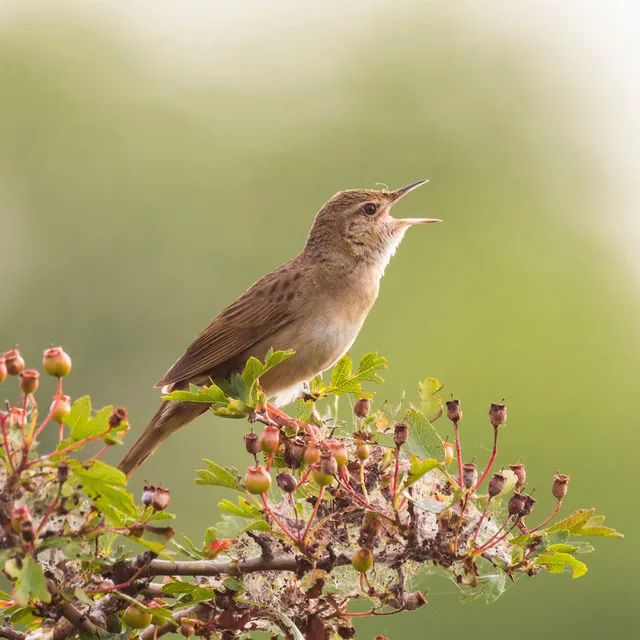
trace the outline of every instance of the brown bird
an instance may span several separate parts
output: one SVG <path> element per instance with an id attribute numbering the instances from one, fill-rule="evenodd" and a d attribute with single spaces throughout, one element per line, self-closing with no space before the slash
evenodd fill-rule
<path id="1" fill-rule="evenodd" d="M 396 219 L 390 216 L 390 208 L 406 194 L 427 181 L 421 180 L 397 190 L 349 190 L 336 193 L 318 212 L 304 248 L 301 253 L 259 280 L 238 299 L 223 310 L 196 339 L 156 385 L 166 392 L 187 388 L 189 384 L 204 385 L 214 378 L 227 378 L 232 372 L 241 370 L 250 356 L 262 359 L 270 348 L 277 350 L 293 349 L 296 354 L 265 374 L 260 381 L 267 396 L 280 406 L 296 398 L 306 382 L 334 365 L 352 345 L 377 297 L 380 279 L 409 226 L 441 221 L 428 218 Z M 118 466 L 129 477 L 166 438 L 207 410 L 208 404 L 164 401 L 141 436 Z"/>

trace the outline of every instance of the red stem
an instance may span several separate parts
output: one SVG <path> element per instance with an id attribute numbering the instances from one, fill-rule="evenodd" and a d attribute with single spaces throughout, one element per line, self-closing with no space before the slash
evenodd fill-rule
<path id="1" fill-rule="evenodd" d="M 307 470 L 296 486 L 296 490 L 307 480 L 311 472 L 311 466 L 310 464 Z"/>
<path id="2" fill-rule="evenodd" d="M 6 423 L 8 416 L 0 416 L 1 425 L 6 456 L 10 467 L 12 475 L 15 474 L 15 468 L 9 446 Z"/>
<path id="3" fill-rule="evenodd" d="M 350 494 L 364 507 L 377 513 L 392 523 L 396 524 L 394 520 L 375 507 L 364 500 L 359 496 L 357 494 L 350 485 L 345 471 L 345 467 L 342 467 L 340 470 L 342 480 L 345 487 Z"/>
<path id="4" fill-rule="evenodd" d="M 268 514 L 279 526 L 283 531 L 292 541 L 292 542 L 296 542 L 297 540 L 289 530 L 279 519 L 273 512 L 268 505 L 266 493 L 262 493 L 261 496 L 265 510 Z"/>
<path id="5" fill-rule="evenodd" d="M 518 523 L 520 521 L 520 517 L 518 516 L 511 527 L 501 536 L 496 540 L 495 537 L 499 534 L 496 534 L 487 542 L 473 551 L 474 555 L 478 554 L 485 551 L 489 548 L 494 546 L 498 544 L 508 536 Z"/>
<path id="6" fill-rule="evenodd" d="M 41 432 L 51 419 L 56 406 L 57 402 L 62 395 L 62 378 L 58 378 L 58 385 L 56 394 L 52 409 L 43 421 L 39 426 L 35 432 L 33 438 L 36 439 Z M 62 433 L 62 422 L 60 425 L 60 433 Z M 62 440 L 62 437 L 59 438 Z"/>
<path id="7" fill-rule="evenodd" d="M 476 530 L 474 534 L 473 541 L 475 543 L 483 521 L 486 515 L 489 504 L 491 500 L 491 497 L 490 497 L 482 513 L 477 525 Z"/>
<path id="8" fill-rule="evenodd" d="M 396 499 L 398 483 L 399 473 L 399 462 L 400 448 L 396 446 L 395 466 L 393 482 L 393 487 L 394 507 Z"/>
<path id="9" fill-rule="evenodd" d="M 498 427 L 494 427 L 494 437 L 493 448 L 491 456 L 487 465 L 480 478 L 475 486 L 473 491 L 476 492 L 488 475 L 495 460 L 497 455 Z"/>
<path id="10" fill-rule="evenodd" d="M 35 536 L 36 540 L 41 532 L 46 523 L 56 507 L 58 503 L 61 493 L 62 489 L 62 485 L 59 485 L 58 493 L 57 493 L 56 497 L 49 507 L 47 511 L 41 521 L 37 529 Z"/>
<path id="11" fill-rule="evenodd" d="M 525 533 L 530 534 L 537 531 L 545 526 L 553 519 L 560 509 L 562 504 L 562 500 L 559 500 L 557 503 L 555 508 L 551 515 L 535 528 L 530 529 Z"/>
<path id="12" fill-rule="evenodd" d="M 266 470 L 269 471 L 270 471 L 271 467 L 275 452 L 272 452 L 269 456 L 267 461 Z"/>
<path id="13" fill-rule="evenodd" d="M 25 425 L 27 413 L 28 394 L 24 393 L 23 409 L 21 419 L 22 446 L 23 451 L 27 450 L 26 434 L 25 429 Z"/>
<path id="14" fill-rule="evenodd" d="M 454 436 L 457 455 L 459 479 L 458 481 L 461 488 L 463 485 L 462 460 L 462 454 L 460 441 L 459 436 L 458 422 L 454 422 Z"/>
<path id="15" fill-rule="evenodd" d="M 41 457 L 31 462 L 32 465 L 50 459 L 52 459 L 70 452 L 82 447 L 88 443 L 105 437 L 111 430 L 111 426 L 106 430 L 98 435 L 86 438 L 70 445 L 62 450 L 56 451 Z"/>
<path id="16" fill-rule="evenodd" d="M 85 460 L 84 464 L 88 463 L 97 459 L 112 445 L 109 444 L 105 444 L 98 452 L 86 460 Z"/>
<path id="17" fill-rule="evenodd" d="M 318 509 L 321 502 L 325 487 L 321 486 L 317 497 L 315 505 L 304 532 L 302 538 L 302 542 L 305 542 L 310 529 L 311 525 L 317 514 Z"/>

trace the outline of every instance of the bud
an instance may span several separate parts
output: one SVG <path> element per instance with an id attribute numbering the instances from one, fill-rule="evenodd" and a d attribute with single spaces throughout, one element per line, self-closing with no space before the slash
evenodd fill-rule
<path id="1" fill-rule="evenodd" d="M 475 486 L 477 482 L 478 478 L 478 474 L 477 467 L 474 463 L 464 463 L 462 469 L 462 481 L 465 488 L 469 489 Z"/>
<path id="2" fill-rule="evenodd" d="M 108 420 L 109 424 L 111 428 L 115 428 L 120 426 L 127 421 L 127 409 L 120 407 L 116 407 L 111 414 Z"/>
<path id="3" fill-rule="evenodd" d="M 424 596 L 420 591 L 416 591 L 405 595 L 405 603 L 404 610 L 409 611 L 413 611 L 427 604 L 427 602 Z"/>
<path id="4" fill-rule="evenodd" d="M 409 429 L 407 424 L 401 423 L 396 423 L 394 427 L 394 442 L 397 448 L 399 448 L 408 441 L 409 434 Z"/>
<path id="5" fill-rule="evenodd" d="M 528 516 L 532 511 L 536 501 L 531 495 L 524 495 L 525 499 L 525 504 L 522 512 L 522 516 Z"/>
<path id="6" fill-rule="evenodd" d="M 567 493 L 570 476 L 562 474 L 556 474 L 553 479 L 552 492 L 557 501 L 561 501 Z"/>
<path id="7" fill-rule="evenodd" d="M 70 470 L 70 465 L 65 461 L 59 461 L 57 467 L 57 479 L 59 484 L 63 484 L 68 478 Z"/>
<path id="8" fill-rule="evenodd" d="M 4 356 L 0 356 L 0 384 L 5 381 L 8 375 L 8 372 L 5 359 Z"/>
<path id="9" fill-rule="evenodd" d="M 329 486 L 334 480 L 334 475 L 325 473 L 321 468 L 321 463 L 315 463 L 312 467 L 312 477 L 315 482 L 321 487 Z"/>
<path id="10" fill-rule="evenodd" d="M 250 454 L 255 456 L 260 450 L 259 435 L 252 432 L 245 435 L 244 440 L 246 451 Z"/>
<path id="11" fill-rule="evenodd" d="M 306 446 L 303 441 L 298 438 L 285 441 L 285 447 L 284 458 L 285 462 L 290 469 L 295 469 L 301 466 Z"/>
<path id="12" fill-rule="evenodd" d="M 142 504 L 146 507 L 151 506 L 151 505 L 156 487 L 152 485 L 145 485 L 143 488 L 143 492 L 141 498 Z"/>
<path id="13" fill-rule="evenodd" d="M 260 449 L 267 454 L 271 454 L 278 450 L 280 442 L 280 432 L 277 427 L 268 425 L 264 429 L 259 438 Z"/>
<path id="14" fill-rule="evenodd" d="M 71 411 L 71 398 L 64 394 L 60 396 L 54 396 L 50 408 L 51 419 L 61 424 L 63 420 Z"/>
<path id="15" fill-rule="evenodd" d="M 462 416 L 462 412 L 459 399 L 453 399 L 446 402 L 447 412 L 447 416 L 450 421 L 456 424 L 461 420 Z"/>
<path id="16" fill-rule="evenodd" d="M 355 637 L 356 633 L 356 629 L 352 626 L 340 626 L 337 630 L 338 636 L 344 640 L 350 640 Z"/>
<path id="17" fill-rule="evenodd" d="M 330 451 L 321 455 L 320 468 L 322 472 L 328 475 L 336 476 L 338 472 L 338 465 L 333 453 Z"/>
<path id="18" fill-rule="evenodd" d="M 270 488 L 272 483 L 270 474 L 260 465 L 247 468 L 247 473 L 244 479 L 246 490 L 255 495 L 267 492 Z"/>
<path id="19" fill-rule="evenodd" d="M 351 563 L 354 569 L 358 572 L 363 574 L 369 571 L 373 566 L 373 553 L 368 549 L 362 547 L 353 552 Z"/>
<path id="20" fill-rule="evenodd" d="M 43 367 L 46 373 L 49 375 L 57 377 L 64 377 L 70 373 L 72 366 L 72 362 L 70 356 L 60 347 L 52 347 L 44 351 L 43 356 Z"/>
<path id="21" fill-rule="evenodd" d="M 279 488 L 284 492 L 288 494 L 292 494 L 295 490 L 297 486 L 297 482 L 294 476 L 287 472 L 285 472 L 280 474 L 276 477 L 276 481 Z"/>
<path id="22" fill-rule="evenodd" d="M 492 498 L 500 494 L 504 488 L 506 480 L 505 476 L 499 473 L 494 473 L 494 474 L 488 485 L 488 495 Z"/>
<path id="23" fill-rule="evenodd" d="M 329 442 L 328 445 L 330 450 L 333 454 L 337 463 L 338 467 L 342 467 L 346 465 L 348 461 L 348 455 L 344 443 L 340 442 Z"/>
<path id="24" fill-rule="evenodd" d="M 450 465 L 454 458 L 454 448 L 452 444 L 447 441 L 446 440 L 443 444 L 445 455 L 445 459 L 446 465 Z"/>
<path id="25" fill-rule="evenodd" d="M 366 418 L 370 411 L 371 403 L 368 398 L 360 398 L 355 404 L 353 410 L 355 415 L 359 418 Z"/>
<path id="26" fill-rule="evenodd" d="M 518 464 L 509 465 L 510 470 L 516 475 L 517 480 L 516 485 L 516 489 L 522 488 L 526 482 L 526 469 L 523 463 L 516 463 Z"/>
<path id="27" fill-rule="evenodd" d="M 489 420 L 493 427 L 496 428 L 506 423 L 507 417 L 507 404 L 499 404 L 493 403 L 490 405 L 489 416 Z"/>
<path id="28" fill-rule="evenodd" d="M 156 487 L 152 495 L 151 505 L 155 511 L 163 511 L 168 506 L 170 499 L 170 491 L 161 487 Z"/>
<path id="29" fill-rule="evenodd" d="M 32 394 L 36 392 L 39 382 L 39 371 L 32 369 L 28 369 L 23 371 L 19 374 L 20 378 L 20 388 L 22 392 L 26 395 Z"/>
<path id="30" fill-rule="evenodd" d="M 9 375 L 19 375 L 24 369 L 25 363 L 18 349 L 14 349 L 9 351 L 4 354 L 5 365 Z"/>
<path id="31" fill-rule="evenodd" d="M 359 460 L 363 461 L 367 459 L 370 455 L 370 448 L 368 444 L 364 442 L 358 442 L 356 449 L 356 456 Z"/>
<path id="32" fill-rule="evenodd" d="M 526 506 L 526 497 L 523 495 L 516 492 L 513 494 L 508 503 L 508 512 L 510 516 L 522 516 Z"/>
<path id="33" fill-rule="evenodd" d="M 307 446 L 304 452 L 303 457 L 304 462 L 308 465 L 312 465 L 320 461 L 321 456 L 321 452 L 316 443 L 310 442 Z"/>

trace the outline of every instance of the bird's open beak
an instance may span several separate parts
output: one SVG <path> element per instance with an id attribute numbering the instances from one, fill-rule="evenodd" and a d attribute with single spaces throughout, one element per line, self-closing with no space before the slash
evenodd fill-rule
<path id="1" fill-rule="evenodd" d="M 404 187 L 391 192 L 391 204 L 393 205 L 408 193 L 428 182 L 428 180 L 419 180 Z M 427 224 L 441 222 L 443 221 L 439 219 L 427 218 L 406 218 L 402 219 L 397 219 L 397 224 L 404 226 L 408 226 L 416 224 Z"/>

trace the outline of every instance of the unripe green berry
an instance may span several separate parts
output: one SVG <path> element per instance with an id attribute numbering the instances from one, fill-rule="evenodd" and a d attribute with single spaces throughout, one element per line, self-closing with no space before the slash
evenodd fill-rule
<path id="1" fill-rule="evenodd" d="M 333 454 L 339 468 L 346 465 L 348 461 L 348 456 L 346 448 L 344 443 L 338 442 L 330 442 L 328 446 L 330 450 Z"/>
<path id="2" fill-rule="evenodd" d="M 265 493 L 270 489 L 272 482 L 270 474 L 260 465 L 247 468 L 247 473 L 244 479 L 244 483 L 246 488 L 249 493 L 256 495 Z"/>
<path id="3" fill-rule="evenodd" d="M 20 373 L 20 388 L 22 392 L 26 395 L 32 394 L 36 392 L 39 384 L 39 371 L 31 369 L 26 369 Z"/>
<path id="4" fill-rule="evenodd" d="M 123 616 L 123 620 L 127 626 L 133 629 L 143 629 L 150 625 L 153 614 L 143 611 L 134 605 L 130 605 L 125 610 Z"/>
<path id="5" fill-rule="evenodd" d="M 9 375 L 19 375 L 24 369 L 25 363 L 18 349 L 14 349 L 9 351 L 4 354 L 5 365 Z"/>
<path id="6" fill-rule="evenodd" d="M 50 407 L 51 419 L 61 424 L 63 420 L 71 411 L 71 398 L 65 394 L 60 396 L 54 396 Z"/>
<path id="7" fill-rule="evenodd" d="M 70 373 L 72 366 L 72 362 L 70 356 L 60 347 L 52 347 L 44 351 L 43 358 L 43 368 L 47 374 L 57 377 L 64 377 Z"/>
<path id="8" fill-rule="evenodd" d="M 358 442 L 356 449 L 356 456 L 359 460 L 364 461 L 369 457 L 371 453 L 370 448 L 368 444 L 363 442 Z"/>
<path id="9" fill-rule="evenodd" d="M 267 454 L 274 453 L 278 449 L 280 442 L 280 431 L 276 426 L 265 426 L 263 433 L 259 437 L 259 443 L 261 450 Z"/>
<path id="10" fill-rule="evenodd" d="M 354 569 L 358 572 L 363 574 L 369 571 L 373 566 L 373 555 L 371 550 L 362 547 L 353 552 L 351 563 Z"/>
<path id="11" fill-rule="evenodd" d="M 312 478 L 319 486 L 324 487 L 331 485 L 334 480 L 334 476 L 326 473 L 322 471 L 320 467 L 320 463 L 314 463 L 312 470 Z"/>

